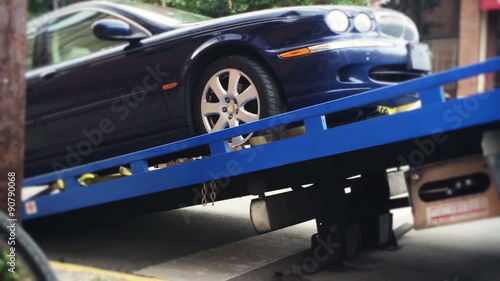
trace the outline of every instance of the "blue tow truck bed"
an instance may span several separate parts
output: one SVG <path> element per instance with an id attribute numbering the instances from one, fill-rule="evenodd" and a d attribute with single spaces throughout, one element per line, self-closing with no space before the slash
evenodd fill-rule
<path id="1" fill-rule="evenodd" d="M 333 101 L 275 116 L 233 128 L 200 136 L 97 162 L 25 179 L 24 183 L 25 189 L 34 186 L 49 185 L 62 180 L 65 188 L 53 194 L 45 194 L 33 197 L 23 202 L 23 219 L 28 220 L 104 204 L 158 193 L 170 190 L 197 186 L 216 181 L 219 189 L 228 179 L 261 172 L 280 171 L 273 180 L 286 187 L 289 183 L 285 174 L 289 172 L 290 178 L 317 161 L 319 166 L 327 165 L 327 159 L 351 159 L 362 166 L 378 166 L 382 170 L 394 164 L 416 166 L 428 161 L 434 161 L 433 157 L 455 157 L 454 152 L 465 154 L 477 147 L 468 148 L 469 139 L 458 132 L 470 130 L 469 138 L 475 138 L 487 130 L 500 128 L 500 88 L 461 99 L 445 100 L 442 85 L 470 77 L 500 70 L 500 58 L 494 58 L 482 63 L 459 68 Z M 373 118 L 330 128 L 325 121 L 325 115 L 393 98 L 411 92 L 418 92 L 421 102 L 421 108 L 405 112 Z M 231 152 L 227 140 L 234 136 L 242 135 L 278 126 L 302 121 L 305 128 L 304 134 Z M 206 145 L 210 146 L 211 156 L 181 164 L 158 169 L 148 167 L 148 159 Z M 82 187 L 77 178 L 85 174 L 130 164 L 132 174 Z M 435 150 L 440 145 L 449 151 L 430 155 L 429 150 Z M 319 172 L 308 171 L 310 178 L 323 176 Z M 197 203 L 176 201 L 179 207 Z M 332 166 L 328 173 L 337 173 Z M 446 140 L 453 141 L 443 145 Z M 455 148 L 462 145 L 462 149 Z M 380 162 L 373 161 L 380 158 Z"/>

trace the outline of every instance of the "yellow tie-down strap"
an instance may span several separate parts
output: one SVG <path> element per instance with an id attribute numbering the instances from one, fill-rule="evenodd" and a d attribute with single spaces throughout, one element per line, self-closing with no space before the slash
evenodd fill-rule
<path id="1" fill-rule="evenodd" d="M 396 107 L 392 107 L 380 106 L 377 107 L 377 111 L 383 114 L 390 115 L 391 115 L 402 112 L 414 110 L 420 108 L 421 108 L 421 103 L 420 101 L 417 101 L 410 103 Z"/>
<path id="2" fill-rule="evenodd" d="M 131 169 L 121 166 L 119 168 L 119 173 L 101 176 L 92 173 L 88 173 L 81 175 L 78 179 L 79 184 L 82 186 L 86 186 L 99 182 L 107 181 L 113 179 L 121 177 L 128 176 L 132 175 Z"/>

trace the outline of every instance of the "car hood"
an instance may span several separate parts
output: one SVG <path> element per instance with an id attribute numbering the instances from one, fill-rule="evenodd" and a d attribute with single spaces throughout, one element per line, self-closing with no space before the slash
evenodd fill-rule
<path id="1" fill-rule="evenodd" d="M 335 5 L 317 6 L 303 6 L 280 8 L 271 9 L 245 13 L 223 17 L 199 22 L 180 24 L 169 30 L 158 35 L 158 40 L 162 41 L 185 36 L 193 36 L 198 33 L 203 33 L 240 26 L 266 22 L 278 19 L 287 20 L 291 23 L 300 18 L 310 18 L 314 21 L 324 21 L 327 14 L 331 11 L 337 9 L 344 11 L 349 17 L 353 17 L 360 12 L 364 12 L 374 19 L 376 10 L 387 10 L 385 9 L 377 9 L 368 7 Z"/>
<path id="2" fill-rule="evenodd" d="M 326 16 L 329 11 L 337 9 L 344 11 L 349 17 L 352 17 L 359 12 L 364 12 L 373 17 L 376 10 L 388 10 L 386 9 L 376 9 L 368 7 L 337 5 L 325 5 L 319 6 L 300 6 L 270 9 L 245 13 L 223 17 L 205 21 L 181 25 L 179 27 L 192 25 L 199 26 L 203 26 L 243 24 L 281 18 L 290 18 L 314 16 Z"/>

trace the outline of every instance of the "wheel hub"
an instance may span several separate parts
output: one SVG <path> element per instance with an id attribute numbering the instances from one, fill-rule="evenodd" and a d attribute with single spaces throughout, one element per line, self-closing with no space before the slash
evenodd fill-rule
<path id="1" fill-rule="evenodd" d="M 235 101 L 230 101 L 227 105 L 227 113 L 232 114 L 237 113 L 238 107 L 238 105 L 233 102 Z"/>

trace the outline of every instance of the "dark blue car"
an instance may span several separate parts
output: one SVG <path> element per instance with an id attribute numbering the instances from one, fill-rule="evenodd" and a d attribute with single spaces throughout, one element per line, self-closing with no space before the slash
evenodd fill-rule
<path id="1" fill-rule="evenodd" d="M 418 43 L 419 36 L 413 22 L 402 14 L 391 10 L 349 6 L 308 6 L 273 9 L 216 19 L 164 7 L 126 2 L 92 2 L 72 5 L 44 15 L 28 23 L 28 50 L 26 144 L 26 175 L 30 176 L 122 154 L 250 122 L 286 111 L 340 98 L 426 74 L 430 69 L 429 54 L 425 45 Z M 239 136 L 230 141 L 232 145 L 243 144 L 249 136 Z M 392 106 L 409 102 L 404 99 L 384 102 Z"/>

